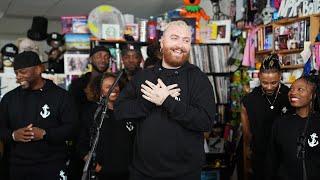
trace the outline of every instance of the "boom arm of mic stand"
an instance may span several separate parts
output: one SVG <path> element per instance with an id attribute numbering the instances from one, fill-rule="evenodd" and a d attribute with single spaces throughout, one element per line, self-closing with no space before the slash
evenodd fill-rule
<path id="1" fill-rule="evenodd" d="M 109 99 L 109 97 L 114 89 L 116 85 L 120 79 L 123 73 L 123 71 L 120 71 L 120 72 L 116 79 L 112 85 L 108 92 L 105 100 L 104 103 L 101 103 L 100 106 L 103 105 L 103 111 L 101 115 L 100 122 L 99 126 L 97 127 L 97 131 L 96 135 L 94 139 L 94 142 L 92 146 L 90 152 L 89 150 L 88 158 L 83 169 L 83 174 L 81 180 L 86 180 L 88 176 L 88 171 L 90 163 L 92 159 L 92 157 L 96 149 L 96 147 L 98 143 L 100 135 L 100 130 L 102 126 L 104 119 L 105 118 L 108 107 L 107 106 Z M 95 119 L 97 115 L 97 111 L 95 114 Z M 89 178 L 91 178 L 90 176 Z"/>
<path id="2" fill-rule="evenodd" d="M 103 123 L 103 121 L 106 115 L 107 107 L 108 106 L 104 106 L 104 107 L 101 117 L 100 123 L 98 127 L 97 128 L 97 132 L 95 137 L 94 142 L 91 149 L 88 154 L 88 158 L 83 169 L 83 174 L 81 180 L 85 180 L 87 179 L 89 166 L 91 162 L 93 154 L 95 153 L 97 145 L 99 140 L 100 134 L 100 130 Z M 90 176 L 89 179 L 91 178 Z"/>

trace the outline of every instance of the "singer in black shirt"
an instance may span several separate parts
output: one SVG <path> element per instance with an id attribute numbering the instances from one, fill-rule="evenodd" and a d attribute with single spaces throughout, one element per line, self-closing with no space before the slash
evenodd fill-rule
<path id="1" fill-rule="evenodd" d="M 96 151 L 96 156 L 95 160 L 96 164 L 95 170 L 98 176 L 99 180 L 127 180 L 129 176 L 128 167 L 131 161 L 132 143 L 134 128 L 130 122 L 122 121 L 118 121 L 114 118 L 113 111 L 113 106 L 114 102 L 118 96 L 120 91 L 119 85 L 116 85 L 114 91 L 109 95 L 109 100 L 107 104 L 108 108 L 100 133 L 100 137 Z M 81 116 L 82 127 L 79 142 L 79 153 L 82 159 L 86 162 L 88 154 L 91 147 L 96 129 L 100 121 L 101 112 L 100 112 L 95 120 L 94 117 L 95 112 L 99 105 L 97 103 L 100 97 L 105 97 L 114 82 L 116 77 L 110 73 L 105 73 L 104 75 L 98 76 L 91 81 L 85 90 L 87 98 L 91 101 L 86 104 Z"/>
<path id="2" fill-rule="evenodd" d="M 264 172 L 267 149 L 267 142 L 269 142 L 272 125 L 275 119 L 280 116 L 292 111 L 291 107 L 288 100 L 288 95 L 289 88 L 283 84 L 280 83 L 281 75 L 280 69 L 281 70 L 278 58 L 276 55 L 269 55 L 263 62 L 259 74 L 260 86 L 254 88 L 252 92 L 245 96 L 242 100 L 241 120 L 243 125 L 244 144 L 246 147 L 250 147 L 250 151 L 253 151 L 248 156 L 251 161 L 252 167 L 252 180 L 263 180 L 265 176 Z M 245 153 L 245 160 L 247 160 L 247 153 Z"/>
<path id="3" fill-rule="evenodd" d="M 267 171 L 268 179 L 273 180 L 277 179 L 284 180 L 320 180 L 320 146 L 319 142 L 320 130 L 320 115 L 316 110 L 318 102 L 317 101 L 318 94 L 315 92 L 319 91 L 317 82 L 314 77 L 302 77 L 294 82 L 290 89 L 288 96 L 291 104 L 295 109 L 295 113 L 280 118 L 274 122 L 272 130 L 271 142 L 270 146 L 271 150 L 267 158 L 269 162 L 266 169 Z"/>

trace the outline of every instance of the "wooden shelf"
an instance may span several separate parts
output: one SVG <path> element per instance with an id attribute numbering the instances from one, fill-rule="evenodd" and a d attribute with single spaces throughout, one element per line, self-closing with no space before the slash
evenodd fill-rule
<path id="1" fill-rule="evenodd" d="M 305 67 L 304 66 L 304 64 L 299 64 L 295 65 L 285 65 L 281 66 L 281 69 L 297 69 Z"/>
<path id="2" fill-rule="evenodd" d="M 106 40 L 104 39 L 100 39 L 92 37 L 91 39 L 90 37 L 90 41 L 106 42 L 115 43 L 122 43 L 127 42 L 123 39 L 110 39 Z"/>
<path id="3" fill-rule="evenodd" d="M 303 49 L 303 48 L 299 49 L 295 49 L 285 50 L 281 50 L 275 51 L 275 53 L 280 54 L 290 54 L 299 53 L 304 50 Z"/>
<path id="4" fill-rule="evenodd" d="M 120 43 L 118 44 L 123 44 L 128 43 L 141 46 L 146 46 L 150 43 L 147 42 L 145 42 L 131 41 L 129 42 L 123 39 L 107 39 L 109 40 L 104 39 L 100 39 L 93 37 L 91 37 L 90 40 L 91 44 L 94 43 L 98 43 L 113 44 Z"/>
<path id="5" fill-rule="evenodd" d="M 264 50 L 262 51 L 255 51 L 257 52 L 254 54 L 259 55 L 269 54 L 273 52 L 273 50 Z"/>
<path id="6" fill-rule="evenodd" d="M 225 42 L 227 43 L 216 43 L 210 42 L 212 43 L 208 42 L 201 42 L 199 43 L 195 42 L 191 44 L 196 45 L 230 45 L 230 43 Z"/>
<path id="7" fill-rule="evenodd" d="M 305 16 L 301 17 L 298 17 L 284 18 L 277 21 L 272 22 L 276 25 L 282 25 L 289 24 L 303 20 L 309 19 L 311 17 L 309 16 Z"/>

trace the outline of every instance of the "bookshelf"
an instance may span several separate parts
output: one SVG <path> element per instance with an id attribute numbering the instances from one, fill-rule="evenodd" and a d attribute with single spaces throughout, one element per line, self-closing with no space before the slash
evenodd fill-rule
<path id="1" fill-rule="evenodd" d="M 93 37 L 91 37 L 90 40 L 91 43 L 94 43 L 94 45 L 102 43 L 111 44 L 117 44 L 115 43 L 124 44 L 128 42 L 124 39 L 107 39 L 109 40 L 104 39 L 100 39 Z M 136 41 L 132 42 L 129 42 L 133 44 L 138 44 L 142 46 L 146 46 L 149 44 L 146 42 L 141 42 Z"/>
<path id="2" fill-rule="evenodd" d="M 299 53 L 303 51 L 303 48 L 298 48 L 300 49 L 294 49 L 286 50 L 288 49 L 284 50 L 272 51 L 273 52 L 277 54 L 283 55 L 284 54 L 292 54 Z"/>
<path id="3" fill-rule="evenodd" d="M 310 18 L 310 16 L 302 16 L 304 17 L 289 18 L 283 18 L 277 21 L 274 21 L 273 24 L 277 25 L 281 25 L 290 24 L 297 21 L 305 20 Z"/>
<path id="4" fill-rule="evenodd" d="M 262 55 L 269 54 L 273 52 L 273 50 L 261 50 L 263 51 L 258 51 L 257 50 L 256 55 Z"/>
<path id="5" fill-rule="evenodd" d="M 284 18 L 270 23 L 266 25 L 261 25 L 257 26 L 257 46 L 255 54 L 258 61 L 261 61 L 266 56 L 272 53 L 278 54 L 281 59 L 287 59 L 288 55 L 293 57 L 288 59 L 298 58 L 298 56 L 304 49 L 304 41 L 310 41 L 312 46 L 316 44 L 315 40 L 319 32 L 320 28 L 320 14 L 312 14 L 314 15 L 300 17 L 290 18 Z M 303 68 L 303 64 L 295 62 L 293 63 L 288 63 L 291 65 L 285 65 L 281 68 L 286 71 Z"/>
<path id="6" fill-rule="evenodd" d="M 285 65 L 281 66 L 281 69 L 288 69 L 286 70 L 293 69 L 297 69 L 305 67 L 304 66 L 304 64 L 298 64 L 296 65 Z"/>

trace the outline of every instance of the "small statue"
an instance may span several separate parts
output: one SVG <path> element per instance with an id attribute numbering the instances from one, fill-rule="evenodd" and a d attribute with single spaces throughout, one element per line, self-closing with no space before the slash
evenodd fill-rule
<path id="1" fill-rule="evenodd" d="M 263 23 L 266 24 L 267 24 L 271 23 L 273 14 L 275 12 L 275 8 L 271 7 L 270 4 L 270 0 L 267 0 L 267 4 L 265 8 L 263 9 L 261 14 L 263 19 Z"/>

